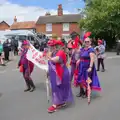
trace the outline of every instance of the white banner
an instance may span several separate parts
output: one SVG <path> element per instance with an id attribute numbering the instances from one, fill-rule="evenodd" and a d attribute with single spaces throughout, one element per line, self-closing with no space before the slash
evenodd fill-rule
<path id="1" fill-rule="evenodd" d="M 47 72 L 48 68 L 48 63 L 47 59 L 43 56 L 43 52 L 41 52 L 36 49 L 35 48 L 31 43 L 30 46 L 30 47 L 27 53 L 27 59 L 32 62 L 38 67 L 41 69 L 46 70 Z"/>
<path id="2" fill-rule="evenodd" d="M 18 49 L 21 49 L 22 43 L 23 42 L 18 41 Z"/>

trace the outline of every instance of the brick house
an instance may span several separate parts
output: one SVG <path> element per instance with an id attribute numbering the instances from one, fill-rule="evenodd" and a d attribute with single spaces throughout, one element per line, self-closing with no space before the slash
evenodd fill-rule
<path id="1" fill-rule="evenodd" d="M 6 30 L 8 30 L 10 27 L 10 25 L 4 21 L 3 21 L 1 22 L 0 23 L 0 29 L 1 31 Z"/>
<path id="2" fill-rule="evenodd" d="M 14 22 L 10 27 L 10 30 L 27 30 L 36 31 L 36 25 L 35 21 L 27 21 L 21 22 L 17 22 L 17 19 L 15 15 Z"/>
<path id="3" fill-rule="evenodd" d="M 79 14 L 66 14 L 68 15 L 63 14 L 63 9 L 61 4 L 59 5 L 58 6 L 57 15 L 50 15 L 50 13 L 46 13 L 46 15 L 44 16 L 40 16 L 36 23 L 36 30 L 39 34 L 39 32 L 45 33 L 49 38 L 50 36 L 51 38 L 52 34 L 56 34 L 58 37 L 62 37 L 63 38 L 68 39 L 71 32 L 72 33 L 74 31 L 78 33 L 80 33 L 80 28 L 79 30 L 78 22 L 81 18 L 81 15 Z"/>

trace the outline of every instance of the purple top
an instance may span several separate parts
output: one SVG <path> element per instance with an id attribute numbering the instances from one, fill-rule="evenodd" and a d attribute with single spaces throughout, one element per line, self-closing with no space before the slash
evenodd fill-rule
<path id="1" fill-rule="evenodd" d="M 90 47 L 92 48 L 89 48 L 86 50 L 83 48 L 80 49 L 80 58 L 83 59 L 88 59 L 89 61 L 90 57 L 90 53 L 93 53 L 91 52 L 95 53 L 95 52 L 94 48 Z"/>
<path id="2" fill-rule="evenodd" d="M 23 66 L 26 70 L 28 67 L 28 61 L 26 57 L 26 56 L 28 49 L 24 49 L 22 52 L 20 60 L 18 65 L 21 66 L 19 65 L 23 65 Z"/>

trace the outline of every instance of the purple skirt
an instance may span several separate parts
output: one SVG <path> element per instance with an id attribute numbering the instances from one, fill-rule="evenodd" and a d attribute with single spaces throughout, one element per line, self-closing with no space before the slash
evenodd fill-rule
<path id="1" fill-rule="evenodd" d="M 56 105 L 62 104 L 68 102 L 72 102 L 73 100 L 72 90 L 71 87 L 70 76 L 68 68 L 65 66 L 63 66 L 64 71 L 62 81 L 60 80 L 56 74 L 56 73 L 51 66 L 52 65 L 50 64 L 55 65 L 50 62 L 48 63 L 49 67 L 49 70 L 50 80 L 52 92 L 52 103 Z"/>
<path id="2" fill-rule="evenodd" d="M 92 70 L 89 74 L 87 71 L 89 67 L 87 63 L 85 62 L 81 62 L 79 66 L 79 70 L 78 75 L 77 84 L 81 84 L 85 86 L 86 88 L 87 86 L 87 82 L 88 76 L 92 81 L 92 83 L 90 85 L 92 90 L 95 90 L 100 91 L 101 89 L 99 80 L 95 66 L 94 64 Z"/>

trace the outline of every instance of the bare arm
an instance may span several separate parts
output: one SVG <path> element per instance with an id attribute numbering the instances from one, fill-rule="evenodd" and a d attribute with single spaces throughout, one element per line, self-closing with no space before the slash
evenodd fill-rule
<path id="1" fill-rule="evenodd" d="M 52 57 L 48 58 L 55 63 L 58 63 L 60 59 L 59 60 L 59 56 L 57 56 L 55 57 L 50 58 Z"/>
<path id="2" fill-rule="evenodd" d="M 78 61 L 77 59 L 76 66 L 79 66 L 80 62 L 80 58 Z"/>
<path id="3" fill-rule="evenodd" d="M 90 66 L 88 67 L 92 68 L 95 60 L 95 54 L 94 53 L 90 53 Z"/>

